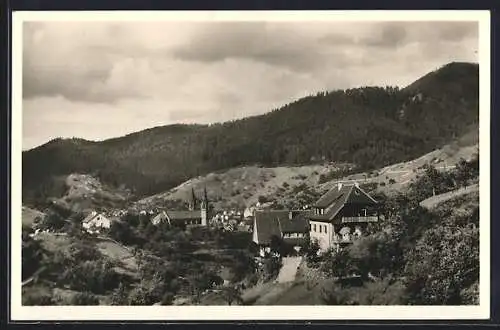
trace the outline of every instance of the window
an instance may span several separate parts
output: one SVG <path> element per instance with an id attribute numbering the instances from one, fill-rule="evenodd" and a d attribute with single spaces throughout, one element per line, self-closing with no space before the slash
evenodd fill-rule
<path id="1" fill-rule="evenodd" d="M 327 226 L 325 224 L 324 231 L 326 234 L 327 232 Z"/>
<path id="2" fill-rule="evenodd" d="M 320 225 L 319 226 L 319 231 L 321 234 L 322 231 L 322 227 L 324 226 Z"/>
<path id="3" fill-rule="evenodd" d="M 316 224 L 313 224 L 313 231 L 316 232 Z"/>

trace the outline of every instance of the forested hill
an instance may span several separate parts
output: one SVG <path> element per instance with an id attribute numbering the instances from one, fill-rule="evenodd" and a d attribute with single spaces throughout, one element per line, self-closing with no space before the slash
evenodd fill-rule
<path id="1" fill-rule="evenodd" d="M 34 149 L 23 152 L 23 199 L 26 201 L 47 196 L 53 193 L 53 178 L 75 172 L 97 174 L 104 183 L 123 184 L 134 189 L 137 195 L 147 195 L 168 189 L 194 176 L 222 169 L 250 164 L 259 164 L 266 166 L 305 164 L 326 161 L 354 162 L 363 168 L 377 167 L 414 158 L 430 151 L 465 133 L 478 123 L 478 65 L 467 63 L 451 63 L 421 78 L 404 89 L 389 87 L 368 87 L 319 93 L 298 100 L 266 114 L 214 125 L 172 125 L 149 129 L 121 137 L 99 142 L 94 142 L 78 139 L 57 139 Z"/>

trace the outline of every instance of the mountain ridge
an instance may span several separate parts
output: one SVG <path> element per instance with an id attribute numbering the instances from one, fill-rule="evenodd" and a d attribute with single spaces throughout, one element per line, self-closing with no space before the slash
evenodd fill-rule
<path id="1" fill-rule="evenodd" d="M 417 157 L 442 146 L 466 132 L 468 127 L 478 122 L 478 65 L 465 63 L 451 63 L 426 75 L 402 89 L 391 87 L 368 87 L 319 93 L 297 100 L 265 114 L 227 122 L 208 125 L 193 124 L 189 125 L 179 124 L 157 127 L 102 141 L 91 141 L 80 139 L 55 139 L 41 146 L 23 152 L 23 200 L 42 199 L 51 194 L 52 178 L 77 172 L 95 174 L 104 182 L 116 185 L 124 184 L 134 190 L 137 195 L 144 196 L 167 190 L 193 177 L 222 169 L 252 164 L 267 166 L 297 166 L 328 161 L 356 163 L 360 168 L 374 168 Z"/>

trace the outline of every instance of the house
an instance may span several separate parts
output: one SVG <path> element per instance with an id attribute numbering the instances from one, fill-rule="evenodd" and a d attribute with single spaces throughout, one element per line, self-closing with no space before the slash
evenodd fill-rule
<path id="1" fill-rule="evenodd" d="M 208 222 L 210 210 L 210 206 L 205 189 L 204 198 L 200 204 L 200 209 L 196 211 L 196 206 L 199 201 L 194 194 L 194 191 L 192 192 L 193 198 L 190 204 L 190 210 L 164 210 L 159 213 L 151 219 L 152 224 L 157 225 L 160 223 L 167 223 L 174 226 L 208 226 Z"/>
<path id="2" fill-rule="evenodd" d="M 337 251 L 344 246 L 350 244 L 357 238 L 363 235 L 369 223 L 373 223 L 379 221 L 378 203 L 367 193 L 360 188 L 358 184 L 344 185 L 340 183 L 321 197 L 313 206 L 313 214 L 309 216 L 310 233 L 311 240 L 316 240 L 319 244 L 321 252 L 333 248 Z"/>
<path id="3" fill-rule="evenodd" d="M 253 240 L 260 248 L 262 256 L 266 252 L 270 252 L 270 247 L 273 237 L 281 239 L 286 243 L 298 248 L 303 243 L 306 241 L 309 231 L 308 217 L 309 213 L 308 211 L 274 210 L 259 210 L 254 213 L 253 234 Z"/>
<path id="4" fill-rule="evenodd" d="M 91 211 L 83 220 L 82 223 L 82 227 L 88 232 L 99 232 L 100 229 L 108 229 L 111 227 L 112 219 L 109 218 L 102 214 L 95 211 Z"/>

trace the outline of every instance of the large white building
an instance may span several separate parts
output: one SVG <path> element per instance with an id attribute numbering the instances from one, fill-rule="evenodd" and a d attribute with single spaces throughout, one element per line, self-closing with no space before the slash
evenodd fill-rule
<path id="1" fill-rule="evenodd" d="M 337 250 L 344 246 L 352 243 L 357 238 L 363 235 L 368 224 L 379 221 L 378 204 L 369 194 L 364 191 L 356 184 L 343 185 L 339 184 L 319 199 L 313 207 L 313 214 L 309 217 L 310 233 L 311 240 L 316 240 L 319 244 L 321 251 L 325 251 L 332 248 Z"/>

